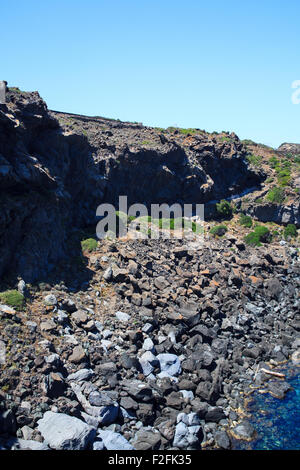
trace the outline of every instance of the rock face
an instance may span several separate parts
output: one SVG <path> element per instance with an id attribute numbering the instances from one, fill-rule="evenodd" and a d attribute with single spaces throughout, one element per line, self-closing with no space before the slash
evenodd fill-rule
<path id="1" fill-rule="evenodd" d="M 0 193 L 1 203 L 0 226 L 0 276 L 9 268 L 11 272 L 17 273 L 27 282 L 45 277 L 58 260 L 69 253 L 67 240 L 72 228 L 96 223 L 95 215 L 97 206 L 103 201 L 117 203 L 119 195 L 128 195 L 128 203 L 201 203 L 226 197 L 259 184 L 264 176 L 254 169 L 250 169 L 245 159 L 245 149 L 234 133 L 224 140 L 200 132 L 192 138 L 176 133 L 163 134 L 159 131 L 136 124 L 53 112 L 49 112 L 46 105 L 37 92 L 29 93 L 8 90 L 6 105 L 0 105 Z"/>
<path id="2" fill-rule="evenodd" d="M 76 216 L 87 222 L 91 214 L 81 206 L 80 199 L 94 209 L 99 195 L 96 187 L 91 183 L 94 189 L 88 197 L 86 191 L 90 180 L 93 176 L 88 169 L 91 161 L 90 148 L 83 136 L 64 134 L 56 119 L 50 115 L 44 102 L 37 93 L 18 94 L 8 93 L 8 103 L 0 108 L 0 183 L 1 203 L 0 226 L 1 241 L 0 252 L 0 276 L 9 265 L 21 275 L 25 281 L 45 276 L 54 265 L 57 260 L 66 253 L 65 241 L 67 234 L 67 228 L 72 226 L 76 206 Z"/>
<path id="3" fill-rule="evenodd" d="M 280 205 L 268 203 L 250 207 L 247 212 L 251 216 L 263 222 L 274 222 L 278 224 L 283 224 L 285 225 L 290 224 L 294 224 L 298 227 L 300 227 L 300 208 L 299 201 L 288 205 Z"/>
<path id="4" fill-rule="evenodd" d="M 79 419 L 60 413 L 55 413 L 48 411 L 38 423 L 38 429 L 44 438 L 46 443 L 53 449 L 58 450 L 81 450 L 86 449 L 88 445 L 94 438 L 96 434 L 96 431 Z"/>
<path id="5" fill-rule="evenodd" d="M 290 143 L 282 143 L 279 148 L 278 146 L 278 151 L 279 151 L 286 154 L 300 155 L 300 144 Z"/>

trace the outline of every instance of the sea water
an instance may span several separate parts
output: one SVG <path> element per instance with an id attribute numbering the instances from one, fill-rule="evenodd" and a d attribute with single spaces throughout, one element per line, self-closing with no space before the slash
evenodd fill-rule
<path id="1" fill-rule="evenodd" d="M 262 394 L 258 392 L 254 392 L 252 396 L 252 401 L 247 409 L 252 417 L 248 420 L 256 430 L 257 434 L 257 439 L 251 442 L 246 442 L 240 441 L 236 443 L 235 448 L 240 449 L 267 450 L 300 450 L 300 369 L 296 367 L 287 366 L 279 371 L 286 375 L 286 381 L 294 388 L 290 391 L 288 391 L 284 399 L 273 398 L 269 393 Z"/>

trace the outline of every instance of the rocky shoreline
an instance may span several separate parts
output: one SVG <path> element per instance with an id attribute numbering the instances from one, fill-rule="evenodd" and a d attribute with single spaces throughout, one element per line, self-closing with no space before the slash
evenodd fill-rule
<path id="1" fill-rule="evenodd" d="M 295 450 L 299 448 L 297 436 L 297 411 L 298 403 L 295 397 L 298 393 L 297 384 L 297 377 L 299 377 L 300 358 L 299 351 L 295 351 L 290 359 L 277 365 L 273 365 L 270 371 L 275 373 L 269 384 L 267 381 L 259 386 L 255 385 L 250 385 L 250 389 L 245 396 L 244 407 L 242 414 L 252 425 L 256 431 L 250 441 L 237 440 L 233 440 L 233 450 L 243 450 L 241 449 L 250 450 Z M 286 397 L 287 392 L 293 392 L 293 395 L 290 394 Z M 291 433 L 293 437 L 291 441 Z"/>
<path id="2" fill-rule="evenodd" d="M 64 282 L 26 286 L 20 281 L 19 288 L 27 297 L 26 308 L 18 312 L 6 306 L 0 305 L 0 338 L 5 347 L 7 361 L 1 366 L 0 387 L 1 410 L 0 421 L 1 448 L 51 449 L 142 450 L 232 448 L 232 437 L 247 440 L 255 438 L 255 431 L 243 413 L 244 397 L 250 386 L 262 387 L 275 394 L 285 394 L 289 385 L 261 370 L 268 370 L 291 357 L 299 358 L 299 300 L 300 268 L 297 248 L 288 243 L 254 248 L 245 246 L 239 238 L 227 233 L 222 239 L 206 238 L 201 250 L 191 250 L 179 240 L 103 240 L 94 253 L 86 253 L 91 280 L 80 283 L 79 276 Z"/>

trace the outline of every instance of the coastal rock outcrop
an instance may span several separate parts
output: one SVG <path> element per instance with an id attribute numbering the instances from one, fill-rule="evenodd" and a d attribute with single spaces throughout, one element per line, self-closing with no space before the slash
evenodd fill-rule
<path id="1" fill-rule="evenodd" d="M 0 198 L 1 202 L 0 225 L 0 276 L 10 273 L 18 274 L 27 282 L 45 278 L 58 261 L 70 254 L 69 239 L 73 229 L 96 224 L 96 207 L 103 202 L 117 204 L 119 195 L 127 195 L 129 205 L 136 202 L 148 205 L 152 203 L 205 203 L 211 200 L 218 200 L 260 184 L 264 177 L 263 173 L 249 167 L 243 145 L 235 134 L 220 138 L 200 131 L 195 135 L 186 135 L 176 132 L 164 133 L 158 129 L 145 127 L 140 124 L 122 122 L 97 117 L 93 118 L 50 111 L 37 92 L 23 92 L 12 88 L 8 90 L 6 105 L 0 105 Z"/>

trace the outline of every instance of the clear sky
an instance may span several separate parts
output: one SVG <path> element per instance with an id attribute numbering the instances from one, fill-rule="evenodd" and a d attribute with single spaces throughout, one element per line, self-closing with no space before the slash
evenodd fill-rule
<path id="1" fill-rule="evenodd" d="M 0 79 L 6 79 L 10 85 L 29 91 L 38 90 L 50 109 L 89 115 L 97 115 L 125 120 L 142 122 L 146 125 L 165 127 L 169 126 L 196 127 L 210 131 L 235 131 L 241 139 L 248 138 L 276 147 L 283 142 L 300 142 L 300 105 L 292 104 L 292 83 L 300 78 L 300 0 L 180 0 L 16 0 L 1 2 L 0 12 L 1 22 L 0 34 L 1 42 Z"/>

